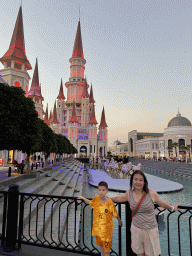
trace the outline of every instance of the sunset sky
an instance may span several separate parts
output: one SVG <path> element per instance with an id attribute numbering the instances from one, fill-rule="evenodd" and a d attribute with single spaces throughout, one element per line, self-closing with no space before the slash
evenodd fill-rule
<path id="1" fill-rule="evenodd" d="M 31 78 L 30 83 L 31 84 L 36 58 L 38 58 L 39 76 L 42 91 L 44 110 L 47 104 L 52 108 L 59 92 L 61 77 L 64 83 L 69 80 L 70 72 L 70 65 L 69 60 L 72 55 L 73 48 L 79 17 L 79 6 L 84 56 L 87 62 L 85 66 L 85 73 L 88 83 L 93 85 L 93 92 L 96 103 L 96 119 L 100 124 L 101 112 L 104 104 L 108 131 L 109 147 L 116 139 L 126 143 L 128 139 L 128 132 L 135 130 L 142 132 L 163 132 L 170 119 L 177 115 L 178 107 L 181 114 L 192 121 L 192 102 L 191 98 L 192 92 L 192 50 L 191 25 L 192 5 L 190 0 L 64 0 L 23 0 L 22 6 L 26 55 L 33 68 L 29 73 Z M 21 0 L 0 0 L 0 57 L 2 57 L 8 49 L 19 9 Z M 64 87 L 64 95 L 67 96 L 67 91 Z M 4 66 L 0 64 L 0 70 Z"/>

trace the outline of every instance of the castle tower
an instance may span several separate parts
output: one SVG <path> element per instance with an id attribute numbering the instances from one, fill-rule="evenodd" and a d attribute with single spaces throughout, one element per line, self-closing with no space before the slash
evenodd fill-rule
<path id="1" fill-rule="evenodd" d="M 44 114 L 42 101 L 44 101 L 44 97 L 43 99 L 41 92 L 41 88 L 39 84 L 39 80 L 38 67 L 38 63 L 36 58 L 36 63 L 35 67 L 32 81 L 31 86 L 31 87 L 28 93 L 28 97 L 32 98 L 35 103 L 35 107 L 37 112 L 38 112 L 38 117 L 42 119 L 43 119 L 43 114 Z"/>
<path id="2" fill-rule="evenodd" d="M 77 148 L 77 144 L 78 130 L 78 121 L 75 110 L 75 102 L 73 102 L 72 112 L 71 116 L 69 120 L 68 133 L 68 138 L 73 145 Z"/>
<path id="3" fill-rule="evenodd" d="M 99 139 L 98 144 L 98 154 L 99 156 L 103 156 L 107 155 L 107 126 L 105 118 L 105 114 L 104 107 L 103 108 L 101 118 L 100 127 L 99 125 L 98 141 Z"/>
<path id="4" fill-rule="evenodd" d="M 66 105 L 65 101 L 65 97 L 63 91 L 63 83 L 61 78 L 61 81 L 59 94 L 57 98 L 57 117 L 60 124 L 63 125 L 64 123 L 64 110 Z"/>
<path id="5" fill-rule="evenodd" d="M 81 33 L 80 22 L 79 20 L 78 24 L 76 36 L 73 50 L 72 57 L 69 61 L 71 63 L 70 68 L 70 76 L 69 81 L 65 83 L 65 85 L 67 89 L 67 103 L 73 103 L 74 100 L 76 104 L 77 103 L 80 103 L 81 99 L 81 95 L 82 95 L 85 84 L 84 73 L 86 60 L 84 59 L 82 42 Z"/>
<path id="6" fill-rule="evenodd" d="M 9 48 L 8 50 L 0 60 L 4 66 L 4 69 L 0 70 L 0 73 L 3 79 L 5 79 L 10 86 L 21 87 L 26 93 L 27 97 L 29 84 L 30 77 L 27 71 L 31 69 L 33 69 L 32 68 L 26 56 L 25 49 L 24 35 L 23 24 L 22 11 L 22 7 L 20 7 L 15 25 L 15 26 L 10 44 Z"/>

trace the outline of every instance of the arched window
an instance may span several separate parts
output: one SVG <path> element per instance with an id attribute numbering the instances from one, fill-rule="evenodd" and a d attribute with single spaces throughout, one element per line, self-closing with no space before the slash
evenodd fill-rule
<path id="1" fill-rule="evenodd" d="M 183 139 L 179 139 L 178 144 L 179 142 L 179 146 L 180 148 L 183 144 L 185 147 L 185 140 Z"/>
<path id="2" fill-rule="evenodd" d="M 19 81 L 15 81 L 14 83 L 14 87 L 20 87 L 21 85 Z"/>
<path id="3" fill-rule="evenodd" d="M 172 144 L 172 140 L 170 138 L 168 141 L 168 146 L 171 146 Z"/>

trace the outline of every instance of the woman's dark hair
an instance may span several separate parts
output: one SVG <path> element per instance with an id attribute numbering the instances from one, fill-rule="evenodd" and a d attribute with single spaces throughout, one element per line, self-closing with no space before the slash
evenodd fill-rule
<path id="1" fill-rule="evenodd" d="M 98 185 L 98 187 L 101 186 L 107 187 L 106 188 L 108 191 L 108 184 L 104 181 L 100 181 Z"/>
<path id="2" fill-rule="evenodd" d="M 146 177 L 144 173 L 140 170 L 138 170 L 134 171 L 135 172 L 131 175 L 130 182 L 130 188 L 133 189 L 133 178 L 135 174 L 139 174 L 143 176 L 144 180 L 144 185 L 143 189 L 147 194 L 149 191 L 148 186 L 148 182 Z"/>

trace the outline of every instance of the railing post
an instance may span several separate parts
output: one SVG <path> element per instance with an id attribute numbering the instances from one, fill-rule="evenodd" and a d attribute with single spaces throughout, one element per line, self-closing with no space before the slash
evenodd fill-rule
<path id="1" fill-rule="evenodd" d="M 15 184 L 11 184 L 9 187 L 8 194 L 8 208 L 7 219 L 6 238 L 6 245 L 4 248 L 5 252 L 6 250 L 8 251 L 15 250 L 16 241 L 17 237 L 18 217 L 18 211 L 19 193 L 19 186 Z"/>
<path id="2" fill-rule="evenodd" d="M 126 227 L 126 255 L 129 256 L 136 256 L 136 254 L 132 251 L 131 246 L 131 233 L 130 231 L 132 219 L 132 215 L 129 203 L 127 202 L 126 201 L 125 207 L 125 211 Z"/>

